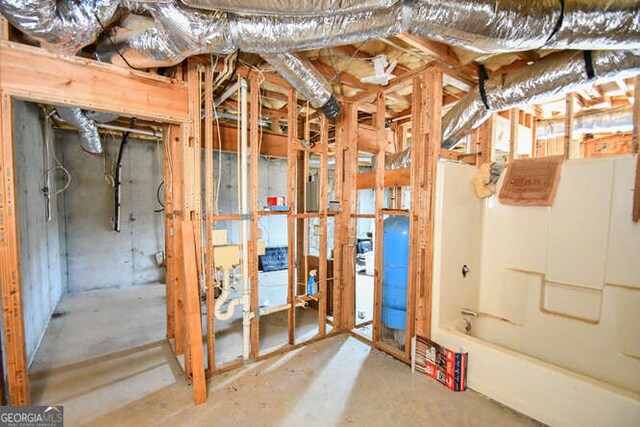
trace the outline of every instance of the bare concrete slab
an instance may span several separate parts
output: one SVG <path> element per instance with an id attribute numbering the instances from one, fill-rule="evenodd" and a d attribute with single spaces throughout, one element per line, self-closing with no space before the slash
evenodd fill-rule
<path id="1" fill-rule="evenodd" d="M 537 425 L 533 421 L 497 404 L 470 390 L 462 393 L 451 392 L 430 379 L 411 373 L 409 367 L 347 335 L 341 335 L 216 376 L 208 381 L 208 402 L 198 406 L 193 405 L 192 390 L 186 383 L 171 350 L 164 339 L 164 288 L 159 285 L 82 294 L 63 300 L 56 311 L 65 313 L 51 321 L 31 374 L 33 404 L 64 404 L 67 425 L 113 425 L 320 426 L 364 425 L 368 426 L 481 425 Z"/>

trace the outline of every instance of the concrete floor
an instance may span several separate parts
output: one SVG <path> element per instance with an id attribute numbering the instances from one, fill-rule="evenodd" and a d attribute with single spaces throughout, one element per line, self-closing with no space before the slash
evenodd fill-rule
<path id="1" fill-rule="evenodd" d="M 208 383 L 208 402 L 195 407 L 192 400 L 192 390 L 185 382 L 170 348 L 164 339 L 164 286 L 146 286 L 82 294 L 64 299 L 60 304 L 48 328 L 30 374 L 33 404 L 61 404 L 65 406 L 65 425 L 251 425 L 262 426 L 403 425 L 536 425 L 536 423 L 496 404 L 471 390 L 461 393 L 448 391 L 435 381 L 410 372 L 409 367 L 347 335 L 339 335 L 263 361 L 257 362 L 212 378 Z"/>

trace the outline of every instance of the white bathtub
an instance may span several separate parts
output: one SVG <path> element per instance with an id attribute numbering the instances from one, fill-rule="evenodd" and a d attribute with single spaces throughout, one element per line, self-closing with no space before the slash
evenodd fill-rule
<path id="1" fill-rule="evenodd" d="M 468 373 L 468 387 L 535 419 L 550 425 L 567 426 L 640 426 L 640 396 L 575 373 L 462 333 L 453 327 L 445 328 L 437 328 L 432 335 L 435 341 L 449 348 L 456 350 L 462 348 L 469 352 Z"/>
<path id="2" fill-rule="evenodd" d="M 434 246 L 432 337 L 435 341 L 456 351 L 462 348 L 469 352 L 467 386 L 539 421 L 556 426 L 640 426 L 640 395 L 635 387 L 640 376 L 640 362 L 615 353 L 638 354 L 637 330 L 637 291 L 604 287 L 600 306 L 602 317 L 597 325 L 553 316 L 553 321 L 539 322 L 540 316 L 552 316 L 540 312 L 540 288 L 530 283 L 503 281 L 500 271 L 540 259 L 539 266 L 528 266 L 527 270 L 545 272 L 549 244 L 537 242 L 546 232 L 551 212 L 546 208 L 507 208 L 497 213 L 488 209 L 494 201 L 479 200 L 475 195 L 471 184 L 476 168 L 441 161 L 438 167 Z M 624 241 L 635 246 L 640 239 L 632 238 L 640 229 L 630 221 L 631 199 L 627 190 L 632 188 L 635 160 L 630 157 L 564 165 L 556 204 L 573 192 L 561 191 L 563 185 L 579 187 L 580 194 L 596 194 L 606 198 L 608 203 L 592 202 L 605 216 L 594 223 L 605 237 L 609 231 L 609 215 L 613 225 L 627 227 L 599 243 Z M 599 262 L 586 265 L 603 270 L 593 274 L 580 270 L 588 278 L 626 274 L 612 282 L 634 285 L 638 276 L 637 249 L 617 250 L 625 245 L 607 245 L 607 263 Z M 522 327 L 518 342 L 507 334 L 498 339 L 496 324 L 485 324 L 494 328 L 472 328 L 481 338 L 467 335 L 460 331 L 462 307 L 514 321 L 514 327 Z M 611 366 L 612 360 L 621 360 L 623 378 L 630 387 L 585 376 Z M 578 171 L 597 176 L 603 187 L 599 192 L 583 190 Z M 537 339 L 536 353 L 526 351 L 527 345 L 530 338 Z M 595 357 L 603 354 L 602 344 L 614 354 L 608 359 Z M 462 265 L 468 265 L 469 275 L 461 275 Z M 616 335 L 623 336 L 626 341 L 615 342 Z M 577 307 L 577 301 L 571 300 L 570 310 Z M 557 227 L 560 234 L 571 228 Z M 590 354 L 596 343 L 601 347 Z M 575 371 L 568 370 L 576 360 Z M 494 263 L 503 270 L 491 269 Z M 597 246 L 579 244 L 579 248 Z M 542 337 L 536 335 L 538 331 L 547 334 Z"/>

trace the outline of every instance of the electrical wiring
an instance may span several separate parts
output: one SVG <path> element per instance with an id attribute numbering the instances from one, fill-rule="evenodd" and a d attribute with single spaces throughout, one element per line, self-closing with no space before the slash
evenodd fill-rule
<path id="1" fill-rule="evenodd" d="M 222 173 L 222 143 L 220 129 L 219 119 L 216 105 L 214 100 L 213 105 L 213 109 L 214 117 L 216 125 L 216 129 L 218 138 L 218 168 L 217 179 L 214 202 L 214 213 L 219 216 L 219 204 L 218 206 L 219 198 L 221 181 Z M 217 66 L 218 61 L 218 57 L 216 55 L 216 61 L 214 65 L 213 60 L 213 56 L 210 56 L 210 60 L 212 64 L 212 74 L 214 74 Z"/>
<path id="2" fill-rule="evenodd" d="M 109 168 L 107 168 L 108 156 L 108 145 L 105 140 L 103 157 L 103 176 L 106 183 L 109 188 L 115 188 L 115 180 L 114 176 L 112 172 L 115 165 L 115 158 L 114 160 Z M 106 134 L 112 139 L 110 140 L 115 141 L 115 137 L 113 132 L 110 131 Z"/>
<path id="3" fill-rule="evenodd" d="M 47 114 L 45 110 L 43 110 L 43 122 L 42 120 L 44 139 L 47 153 L 51 153 L 54 161 L 54 165 L 48 168 L 43 172 L 40 190 L 49 199 L 54 198 L 61 194 L 69 188 L 72 182 L 72 175 L 59 159 L 56 153 L 55 148 L 51 151 L 50 133 L 48 127 L 52 113 Z M 49 191 L 47 184 L 50 174 L 58 170 L 62 171 L 66 179 L 65 184 L 59 189 L 52 193 Z M 48 158 L 44 160 L 48 162 Z"/>

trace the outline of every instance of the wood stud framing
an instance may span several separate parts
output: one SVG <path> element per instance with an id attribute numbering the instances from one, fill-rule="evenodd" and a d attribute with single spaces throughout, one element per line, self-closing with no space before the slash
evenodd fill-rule
<path id="1" fill-rule="evenodd" d="M 16 200 L 16 174 L 14 168 L 13 119 L 11 97 L 0 91 L 0 279 L 3 322 L 4 333 L 3 339 L 6 368 L 8 395 L 8 403 L 12 405 L 28 405 L 30 401 L 25 344 L 21 290 L 19 240 L 19 235 Z"/>
<path id="2" fill-rule="evenodd" d="M 252 358 L 257 358 L 259 354 L 259 310 L 258 251 L 259 230 L 258 223 L 259 217 L 254 214 L 258 211 L 259 165 L 259 155 L 261 142 L 260 138 L 260 134 L 258 126 L 260 113 L 259 109 L 260 83 L 257 75 L 252 74 L 249 81 L 250 99 L 249 123 L 250 155 L 249 177 L 250 187 L 250 210 L 253 214 L 250 221 L 249 262 L 249 275 L 251 290 L 250 310 L 254 315 L 251 320 L 250 335 L 251 347 L 250 354 Z"/>
<path id="3" fill-rule="evenodd" d="M 434 211 L 437 164 L 440 156 L 443 73 L 456 72 L 433 64 L 403 73 L 388 86 L 342 100 L 343 114 L 335 121 L 335 143 L 329 147 L 329 121 L 320 115 L 320 141 L 314 149 L 301 147 L 298 131 L 300 103 L 296 91 L 281 78 L 240 67 L 237 74 L 250 80 L 250 222 L 249 269 L 251 292 L 251 358 L 256 361 L 268 356 L 259 352 L 260 320 L 258 273 L 259 218 L 270 214 L 286 217 L 288 238 L 288 343 L 270 354 L 277 354 L 300 345 L 296 338 L 296 307 L 302 298 L 298 298 L 296 266 L 305 280 L 308 274 L 309 221 L 319 220 L 318 301 L 318 335 L 307 342 L 355 328 L 355 267 L 357 218 L 372 218 L 375 222 L 375 250 L 373 344 L 408 362 L 409 346 L 402 352 L 381 345 L 382 266 L 384 217 L 390 215 L 408 215 L 410 228 L 406 343 L 415 333 L 430 338 L 434 239 Z M 208 61 L 191 58 L 175 80 L 84 59 L 53 54 L 37 48 L 0 40 L 0 271 L 8 400 L 12 404 L 29 404 L 29 389 L 23 331 L 12 127 L 12 97 L 53 104 L 70 105 L 165 122 L 164 171 L 165 178 L 167 293 L 167 336 L 177 357 L 183 355 L 185 375 L 192 384 L 196 404 L 206 400 L 206 377 L 244 363 L 216 366 L 215 348 L 213 231 L 216 221 L 240 221 L 240 214 L 220 215 L 216 212 L 213 153 L 219 147 L 233 152 L 238 131 L 234 126 L 220 127 L 220 139 L 214 129 L 212 81 L 214 71 Z M 260 154 L 287 158 L 287 193 L 288 213 L 261 211 L 258 188 Z M 287 136 L 261 131 L 258 120 L 267 111 L 260 106 L 260 86 L 264 81 L 287 90 Z M 394 126 L 400 141 L 396 146 L 386 125 L 385 99 L 407 83 L 412 85 L 410 119 Z M 308 212 L 305 195 L 311 156 L 320 156 L 319 212 Z M 493 119 L 489 120 L 473 134 L 478 166 L 492 161 Z M 411 131 L 412 159 L 411 168 L 385 171 L 385 152 L 404 149 Z M 357 214 L 357 189 L 375 189 L 375 215 Z M 335 199 L 340 202 L 339 212 L 328 212 L 329 156 L 335 157 Z M 358 150 L 378 153 L 373 174 L 358 174 Z M 575 94 L 567 96 L 565 156 L 570 156 Z M 517 128 L 522 119 L 519 110 L 511 110 L 510 160 L 517 157 Z M 328 216 L 335 217 L 333 273 L 327 270 Z M 447 65 L 455 65 L 456 55 L 440 46 L 413 39 L 423 49 L 435 49 Z M 640 162 L 638 158 L 634 194 L 633 221 L 640 220 Z M 201 290 L 206 295 L 206 364 L 202 344 Z M 373 126 L 358 124 L 358 109 L 365 104 L 367 112 L 374 113 Z M 638 152 L 638 127 L 640 107 L 634 106 L 634 151 Z M 412 187 L 410 210 L 403 209 L 404 187 Z M 394 195 L 385 210 L 385 187 Z M 303 138 L 310 138 L 310 124 L 307 116 Z M 333 333 L 327 334 L 327 316 L 331 317 Z M 331 313 L 328 309 L 329 285 L 332 289 Z M 640 96 L 640 85 L 636 79 L 635 100 Z M 537 156 L 533 123 L 533 154 Z M 204 125 L 200 120 L 204 96 Z M 459 160 L 450 151 L 443 156 Z M 277 120 L 284 120 L 284 112 L 279 111 Z M 202 154 L 205 174 L 201 175 Z"/>
<path id="4" fill-rule="evenodd" d="M 636 154 L 636 162 L 635 179 L 633 195 L 632 220 L 636 223 L 640 221 L 640 97 L 640 78 L 636 76 L 634 88 L 633 131 L 633 147 Z"/>
<path id="5" fill-rule="evenodd" d="M 205 115 L 204 132 L 205 184 L 205 234 L 206 238 L 205 259 L 206 314 L 207 373 L 207 375 L 212 375 L 216 368 L 215 355 L 215 322 L 214 307 L 215 303 L 214 282 L 213 236 L 214 222 L 214 202 L 213 129 L 213 71 L 210 63 L 206 63 L 204 71 L 204 106 Z"/>

